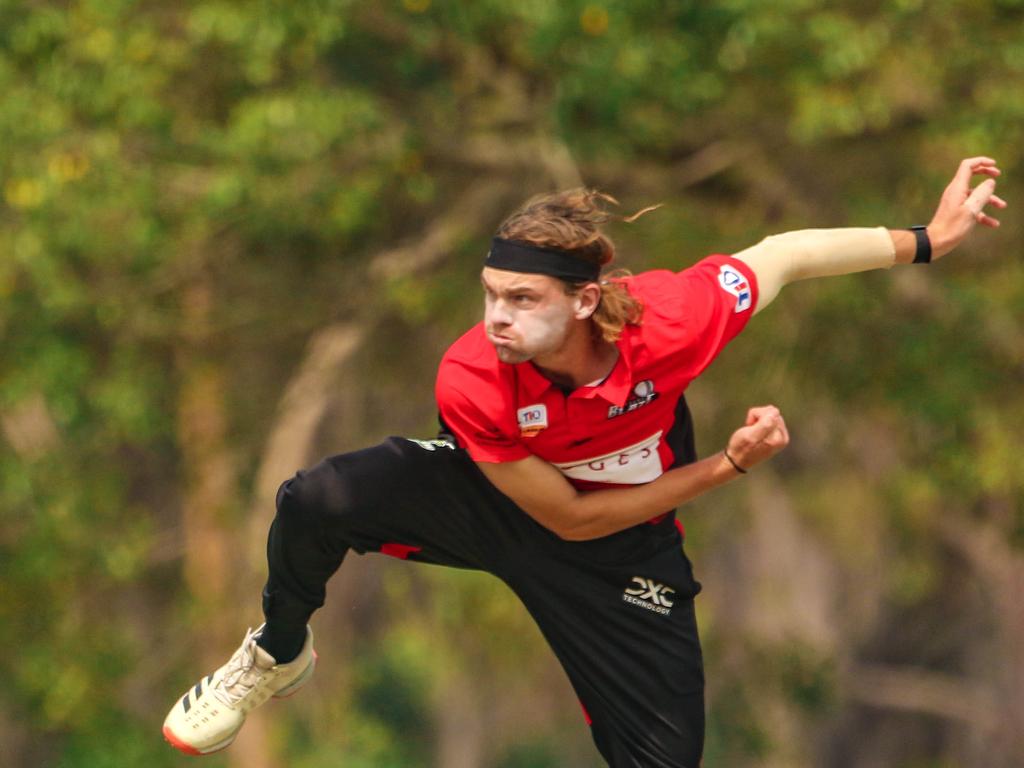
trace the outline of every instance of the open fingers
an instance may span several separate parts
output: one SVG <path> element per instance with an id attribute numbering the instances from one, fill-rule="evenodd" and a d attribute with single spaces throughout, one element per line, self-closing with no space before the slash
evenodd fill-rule
<path id="1" fill-rule="evenodd" d="M 986 194 L 982 187 L 988 187 L 993 191 L 995 187 L 995 181 L 990 179 L 978 186 L 969 197 L 967 203 L 974 214 L 975 219 L 980 225 L 995 228 L 1000 227 L 1000 221 L 984 211 L 985 206 L 990 205 L 998 209 L 1004 209 L 1008 206 L 1004 200 L 990 191 Z M 972 204 L 978 204 L 978 208 L 975 210 Z"/>
<path id="2" fill-rule="evenodd" d="M 982 209 L 975 217 L 978 223 L 991 228 L 997 228 L 1001 225 L 999 220 L 986 213 Z M 987 204 L 999 209 L 1005 209 L 1007 205 L 1006 201 L 994 194 L 990 196 Z"/>
<path id="3" fill-rule="evenodd" d="M 982 213 L 983 208 L 987 205 L 994 194 L 996 183 L 994 179 L 986 179 L 972 191 L 965 202 L 965 205 L 975 217 Z"/>
<path id="4" fill-rule="evenodd" d="M 970 165 L 971 174 L 976 175 L 980 174 L 992 177 L 996 177 L 1000 176 L 1002 172 L 997 166 L 994 160 L 987 158 L 978 158 Z"/>
<path id="5" fill-rule="evenodd" d="M 969 189 L 971 178 L 976 174 L 988 175 L 993 178 L 1001 174 L 994 159 L 986 157 L 975 157 L 964 159 L 961 163 L 950 185 L 965 191 Z"/>

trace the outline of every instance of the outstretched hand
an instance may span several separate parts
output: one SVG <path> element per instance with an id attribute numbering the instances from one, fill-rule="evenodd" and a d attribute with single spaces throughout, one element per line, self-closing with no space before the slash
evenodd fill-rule
<path id="1" fill-rule="evenodd" d="M 937 209 L 927 229 L 932 246 L 932 260 L 936 259 L 954 249 L 977 224 L 993 228 L 999 227 L 1000 222 L 984 211 L 987 205 L 1000 209 L 1007 208 L 1007 203 L 995 194 L 996 178 L 1002 174 L 994 159 L 986 157 L 975 157 L 963 160 L 951 182 L 945 189 Z M 970 185 L 975 174 L 989 177 L 972 190 Z"/>
<path id="2" fill-rule="evenodd" d="M 783 418 L 778 408 L 772 405 L 749 408 L 745 425 L 735 431 L 729 440 L 727 450 L 730 457 L 738 466 L 745 470 L 773 456 L 784 448 L 789 443 L 789 435 Z"/>

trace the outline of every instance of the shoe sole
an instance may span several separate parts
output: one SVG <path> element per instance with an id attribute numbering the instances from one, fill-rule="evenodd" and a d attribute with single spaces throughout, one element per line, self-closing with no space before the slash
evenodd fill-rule
<path id="1" fill-rule="evenodd" d="M 177 737 L 166 724 L 163 728 L 163 734 L 165 739 L 169 744 L 183 753 L 192 756 L 202 756 L 215 753 L 228 747 L 234 740 L 238 732 L 237 729 L 229 738 L 206 749 L 202 750 L 190 745 Z"/>
<path id="2" fill-rule="evenodd" d="M 203 756 L 215 753 L 226 749 L 235 739 L 244 722 L 244 719 L 237 729 L 226 739 L 205 749 L 200 749 L 189 744 L 176 736 L 168 725 L 164 725 L 162 731 L 164 738 L 169 744 L 183 753 L 192 756 Z M 289 685 L 274 694 L 272 698 L 283 699 L 294 695 L 312 676 L 318 657 L 314 649 L 312 656 L 312 660 L 305 670 Z"/>

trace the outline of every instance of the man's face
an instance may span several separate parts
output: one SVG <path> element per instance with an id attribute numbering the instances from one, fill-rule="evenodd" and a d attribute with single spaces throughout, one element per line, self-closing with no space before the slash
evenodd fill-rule
<path id="1" fill-rule="evenodd" d="M 558 351 L 566 341 L 570 327 L 578 309 L 574 297 L 567 295 L 560 280 L 546 275 L 520 273 L 486 267 L 482 270 L 481 279 L 485 293 L 485 328 L 490 342 L 495 346 L 499 359 L 506 363 L 520 363 Z"/>

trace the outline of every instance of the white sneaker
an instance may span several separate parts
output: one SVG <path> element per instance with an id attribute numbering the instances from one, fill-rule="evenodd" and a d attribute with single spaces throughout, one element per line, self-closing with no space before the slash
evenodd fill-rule
<path id="1" fill-rule="evenodd" d="M 255 643 L 262 627 L 248 631 L 243 643 L 224 666 L 202 679 L 178 701 L 167 716 L 163 726 L 164 737 L 172 746 L 189 755 L 204 755 L 226 748 L 234 739 L 243 724 L 248 712 L 272 697 L 283 698 L 297 691 L 312 675 L 317 657 L 313 648 L 313 634 L 308 625 L 306 640 L 298 656 L 288 664 L 276 664 L 275 659 Z"/>

